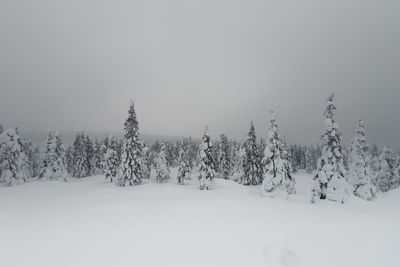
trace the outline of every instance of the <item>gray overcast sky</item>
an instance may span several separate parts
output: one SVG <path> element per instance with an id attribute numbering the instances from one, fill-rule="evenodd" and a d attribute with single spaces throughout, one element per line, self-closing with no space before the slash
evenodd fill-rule
<path id="1" fill-rule="evenodd" d="M 91 0 L 46 1 L 0 0 L 0 121 L 7 127 L 19 126 L 23 130 L 120 130 L 126 115 L 130 99 L 134 100 L 143 133 L 201 136 L 204 124 L 208 124 L 213 135 L 223 131 L 232 137 L 239 138 L 247 134 L 250 120 L 254 120 L 258 136 L 265 136 L 271 108 L 276 110 L 282 134 L 291 142 L 310 144 L 318 142 L 323 125 L 322 115 L 328 93 L 335 92 L 338 108 L 337 119 L 347 143 L 354 132 L 357 119 L 361 114 L 365 119 L 369 141 L 400 147 L 400 1 L 341 0 L 277 1 L 226 0 L 112 1 Z"/>

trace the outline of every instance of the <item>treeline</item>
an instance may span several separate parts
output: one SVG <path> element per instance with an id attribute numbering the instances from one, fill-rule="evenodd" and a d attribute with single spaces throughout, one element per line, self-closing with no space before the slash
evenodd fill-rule
<path id="1" fill-rule="evenodd" d="M 350 193 L 368 200 L 375 199 L 377 191 L 384 192 L 400 186 L 400 153 L 395 153 L 387 146 L 380 152 L 375 144 L 370 148 L 367 142 L 363 119 L 359 120 L 354 138 L 350 146 L 346 147 L 342 144 L 341 135 L 334 117 L 335 106 L 333 94 L 328 99 L 324 117 L 324 132 L 321 139 L 321 144 L 317 146 L 288 145 L 285 139 L 280 136 L 276 114 L 272 112 L 267 138 L 257 139 L 255 127 L 251 121 L 247 138 L 242 142 L 228 139 L 225 134 L 221 134 L 218 140 L 212 143 L 206 127 L 202 140 L 198 141 L 188 137 L 178 141 L 157 141 L 149 145 L 140 140 L 139 125 L 133 103 L 129 108 L 128 117 L 124 125 L 124 138 L 120 140 L 113 136 L 107 136 L 102 140 L 93 140 L 83 132 L 76 135 L 73 144 L 66 149 L 59 134 L 50 132 L 43 152 L 19 135 L 18 129 L 8 129 L 4 131 L 0 124 L 0 184 L 7 186 L 24 182 L 32 178 L 52 180 L 62 179 L 66 181 L 69 176 L 80 178 L 95 175 L 105 175 L 106 180 L 121 186 L 141 184 L 142 179 L 149 179 L 152 169 L 157 182 L 164 182 L 170 179 L 170 168 L 178 168 L 177 181 L 182 183 L 193 176 L 198 179 L 200 189 L 212 189 L 214 176 L 230 179 L 244 185 L 261 185 L 263 195 L 286 195 L 296 193 L 295 173 L 301 170 L 314 174 L 315 185 L 312 191 L 312 201 L 324 198 L 344 202 Z"/>

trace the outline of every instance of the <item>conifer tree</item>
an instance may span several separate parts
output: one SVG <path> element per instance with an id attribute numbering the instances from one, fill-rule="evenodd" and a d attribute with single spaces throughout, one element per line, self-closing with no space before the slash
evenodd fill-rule
<path id="1" fill-rule="evenodd" d="M 251 124 L 246 143 L 246 160 L 247 160 L 244 171 L 244 176 L 241 184 L 248 185 L 252 184 L 256 185 L 262 182 L 261 158 L 258 152 L 259 152 L 257 147 L 256 134 L 253 122 L 251 120 Z"/>
<path id="2" fill-rule="evenodd" d="M 317 174 L 314 179 L 315 183 L 312 193 L 313 193 L 312 202 L 314 202 L 317 198 L 322 199 L 328 199 L 344 203 L 344 202 L 348 196 L 348 192 L 349 186 L 345 179 L 346 171 L 343 161 L 343 151 L 341 143 L 341 134 L 334 118 L 334 112 L 337 108 L 334 104 L 334 96 L 333 94 L 329 96 L 326 109 L 324 113 L 325 119 L 324 128 L 324 132 L 322 136 L 322 156 L 318 159 Z"/>
<path id="3" fill-rule="evenodd" d="M 55 149 L 56 159 L 53 166 L 54 174 L 54 178 L 56 179 L 61 178 L 65 181 L 67 181 L 67 175 L 66 156 L 65 147 L 64 147 L 62 139 L 60 134 L 56 134 L 55 137 L 56 146 Z"/>
<path id="4" fill-rule="evenodd" d="M 88 135 L 86 135 L 84 141 L 86 149 L 86 159 L 87 163 L 86 164 L 88 169 L 87 172 L 87 176 L 89 176 L 93 175 L 95 171 L 94 150 L 94 146 L 92 141 Z"/>
<path id="5" fill-rule="evenodd" d="M 42 164 L 42 168 L 40 176 L 39 174 L 39 179 L 45 179 L 53 181 L 60 178 L 67 182 L 67 172 L 65 154 L 65 150 L 62 141 L 61 136 L 58 134 L 55 135 L 51 132 L 49 132 L 47 141 L 46 146 L 46 150 L 44 158 Z"/>
<path id="6" fill-rule="evenodd" d="M 179 166 L 178 169 L 178 173 L 177 177 L 179 185 L 180 184 L 184 184 L 184 180 L 188 178 L 190 173 L 191 169 L 190 163 L 188 159 L 187 148 L 187 143 L 184 142 L 186 141 L 183 141 L 180 146 L 178 161 Z"/>
<path id="7" fill-rule="evenodd" d="M 150 178 L 151 170 L 150 150 L 151 149 L 143 144 L 142 155 L 143 153 L 142 164 L 142 169 L 143 177 L 144 179 L 148 179 Z"/>
<path id="8" fill-rule="evenodd" d="M 206 125 L 204 134 L 199 149 L 199 173 L 198 177 L 199 181 L 199 187 L 201 191 L 205 189 L 209 190 L 213 189 L 213 185 L 215 174 L 215 170 L 214 161 L 212 155 L 212 144 L 208 132 L 208 128 Z"/>
<path id="9" fill-rule="evenodd" d="M 3 125 L 0 123 L 0 133 L 1 135 L 4 131 Z"/>
<path id="10" fill-rule="evenodd" d="M 109 140 L 109 145 L 104 157 L 104 164 L 103 168 L 106 180 L 108 180 L 112 183 L 117 174 L 118 164 L 117 148 L 118 144 L 116 139 L 114 138 L 116 137 L 111 137 Z"/>
<path id="11" fill-rule="evenodd" d="M 385 146 L 381 154 L 378 159 L 379 161 L 379 169 L 378 169 L 376 181 L 377 185 L 377 189 L 381 192 L 386 192 L 398 186 L 394 172 L 395 166 L 395 159 L 393 151 L 387 146 Z"/>
<path id="12" fill-rule="evenodd" d="M 219 153 L 219 172 L 221 176 L 225 179 L 229 179 L 229 177 L 231 173 L 232 162 L 230 154 L 230 145 L 228 139 L 226 135 L 222 133 L 221 135 L 220 133 Z"/>
<path id="13" fill-rule="evenodd" d="M 71 175 L 73 175 L 74 171 L 74 150 L 72 146 L 69 146 L 66 150 L 66 157 L 67 173 Z"/>
<path id="14" fill-rule="evenodd" d="M 45 154 L 43 155 L 43 159 L 41 160 L 40 173 L 38 178 L 40 179 L 45 177 L 45 174 L 47 170 L 50 165 L 51 161 L 50 157 L 54 157 L 55 145 L 53 133 L 50 131 L 49 133 L 48 131 L 48 136 L 46 142 Z"/>
<path id="15" fill-rule="evenodd" d="M 167 151 L 166 144 L 162 143 L 159 151 L 155 159 L 156 179 L 157 182 L 165 182 L 170 179 L 170 170 L 168 166 L 167 156 L 166 149 Z"/>
<path id="16" fill-rule="evenodd" d="M 28 178 L 27 161 L 27 157 L 24 152 L 22 141 L 19 135 L 12 129 L 6 129 L 0 136 L 0 186 L 10 186 L 15 184 L 19 184 L 26 181 Z"/>
<path id="17" fill-rule="evenodd" d="M 373 173 L 370 164 L 371 159 L 368 145 L 367 140 L 365 133 L 364 121 L 360 118 L 358 122 L 358 128 L 355 136 L 352 142 L 349 155 L 350 155 L 349 162 L 349 180 L 354 187 L 353 192 L 355 196 L 362 198 L 366 200 L 373 200 L 376 196 L 376 188 L 372 180 Z"/>
<path id="18" fill-rule="evenodd" d="M 89 170 L 87 153 L 86 140 L 85 136 L 82 132 L 81 134 L 77 134 L 73 146 L 74 146 L 73 157 L 73 166 L 74 164 L 73 172 L 73 176 L 76 177 L 80 178 L 89 175 Z"/>
<path id="19" fill-rule="evenodd" d="M 311 153 L 309 149 L 306 149 L 305 154 L 305 167 L 306 173 L 312 173 L 314 169 L 313 166 L 312 154 Z"/>
<path id="20" fill-rule="evenodd" d="M 247 162 L 245 143 L 242 143 L 237 149 L 234 154 L 234 158 L 233 163 L 234 165 L 233 170 L 232 179 L 238 183 L 242 184 L 243 182 L 244 176 L 244 172 Z"/>
<path id="21" fill-rule="evenodd" d="M 103 174 L 102 161 L 101 146 L 100 142 L 99 142 L 96 137 L 93 147 L 93 163 L 94 169 L 93 174 L 95 175 L 99 175 Z"/>
<path id="22" fill-rule="evenodd" d="M 27 166 L 28 178 L 35 177 L 39 175 L 40 167 L 40 154 L 39 147 L 37 146 L 33 146 L 31 141 L 27 140 L 28 139 L 21 138 L 21 142 L 23 150 L 27 158 L 27 163 L 26 161 Z"/>
<path id="23" fill-rule="evenodd" d="M 139 124 L 137 119 L 133 101 L 129 109 L 128 113 L 128 117 L 124 125 L 124 145 L 122 150 L 120 172 L 118 175 L 118 183 L 120 186 L 124 186 L 128 185 L 132 186 L 141 183 L 142 177 L 142 171 L 141 167 L 142 161 L 142 146 L 139 139 Z"/>
<path id="24" fill-rule="evenodd" d="M 271 111 L 271 116 L 266 147 L 263 160 L 265 166 L 264 173 L 264 178 L 262 186 L 262 194 L 272 196 L 278 194 L 285 196 L 295 193 L 295 180 L 291 173 L 292 173 L 291 165 L 288 159 L 288 149 L 286 144 L 280 137 L 275 113 Z"/>

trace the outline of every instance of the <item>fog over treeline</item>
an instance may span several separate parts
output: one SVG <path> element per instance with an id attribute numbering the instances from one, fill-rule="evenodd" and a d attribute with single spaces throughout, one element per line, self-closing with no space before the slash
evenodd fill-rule
<path id="1" fill-rule="evenodd" d="M 266 136 L 270 109 L 276 110 L 282 132 L 291 143 L 316 144 L 320 139 L 326 96 L 335 92 L 338 109 L 337 120 L 348 144 L 354 133 L 359 116 L 364 117 L 369 142 L 399 148 L 400 124 L 398 120 L 400 92 L 400 36 L 399 1 L 343 1 L 313 0 L 305 2 L 293 1 L 160 1 L 69 1 L 57 3 L 50 1 L 7 1 L 0 2 L 0 122 L 6 127 L 19 127 L 22 133 L 54 131 L 120 132 L 130 99 L 135 101 L 142 134 L 154 135 L 201 137 L 204 125 L 209 125 L 212 137 L 224 131 L 229 137 L 241 140 L 247 133 L 250 121 L 254 121 L 258 136 Z"/>

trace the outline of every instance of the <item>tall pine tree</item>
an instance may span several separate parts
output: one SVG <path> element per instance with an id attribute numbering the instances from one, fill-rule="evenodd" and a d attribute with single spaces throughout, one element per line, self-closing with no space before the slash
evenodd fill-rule
<path id="1" fill-rule="evenodd" d="M 350 150 L 349 169 L 349 180 L 354 187 L 353 193 L 358 197 L 362 198 L 366 200 L 373 200 L 376 196 L 376 188 L 372 181 L 372 170 L 370 166 L 371 158 L 367 141 L 363 119 L 362 121 L 361 117 L 358 122 L 358 128 L 355 136 L 352 142 Z"/>
<path id="2" fill-rule="evenodd" d="M 0 186 L 10 186 L 15 184 L 19 184 L 26 181 L 28 179 L 27 156 L 25 155 L 21 138 L 14 129 L 6 129 L 0 136 Z"/>
<path id="3" fill-rule="evenodd" d="M 178 173 L 177 177 L 179 185 L 180 184 L 184 184 L 185 179 L 187 179 L 189 177 L 191 169 L 190 163 L 188 157 L 188 152 L 187 154 L 188 148 L 188 146 L 187 141 L 186 143 L 185 140 L 181 143 L 179 150 L 178 165 Z"/>
<path id="4" fill-rule="evenodd" d="M 212 156 L 212 144 L 208 132 L 208 128 L 206 125 L 204 134 L 202 139 L 202 143 L 200 144 L 199 157 L 200 160 L 199 165 L 199 172 L 198 176 L 199 182 L 199 187 L 201 191 L 205 189 L 209 190 L 213 189 L 213 184 L 215 175 L 215 171 L 214 160 Z"/>
<path id="5" fill-rule="evenodd" d="M 256 134 L 254 124 L 251 120 L 250 129 L 248 135 L 246 143 L 246 160 L 247 160 L 244 171 L 244 176 L 242 180 L 242 184 L 247 185 L 253 184 L 254 185 L 260 184 L 262 181 L 261 156 L 260 158 L 258 147 L 257 146 Z"/>
<path id="6" fill-rule="evenodd" d="M 291 173 L 292 173 L 291 164 L 288 159 L 288 149 L 285 143 L 281 141 L 280 137 L 275 113 L 271 111 L 271 118 L 269 128 L 268 137 L 265 150 L 263 161 L 265 167 L 264 172 L 264 178 L 262 186 L 262 194 L 273 196 L 278 194 L 279 195 L 288 196 L 286 195 L 295 193 L 295 180 Z"/>
<path id="7" fill-rule="evenodd" d="M 398 185 L 394 171 L 395 169 L 395 157 L 393 151 L 387 146 L 385 146 L 381 154 L 378 159 L 379 163 L 376 181 L 377 189 L 381 192 L 386 192 L 392 189 L 397 187 Z"/>
<path id="8" fill-rule="evenodd" d="M 231 151 L 230 146 L 228 139 L 226 135 L 222 133 L 221 135 L 220 133 L 219 155 L 218 154 L 219 160 L 219 174 L 225 179 L 229 179 L 230 173 L 231 175 L 232 162 L 230 152 Z"/>
<path id="9" fill-rule="evenodd" d="M 73 152 L 73 176 L 79 178 L 84 177 L 89 175 L 89 170 L 87 152 L 86 140 L 85 136 L 82 132 L 81 134 L 77 134 L 77 135 L 73 144 L 74 147 Z"/>
<path id="10" fill-rule="evenodd" d="M 139 139 L 139 125 L 136 114 L 133 101 L 129 109 L 128 113 L 128 117 L 124 125 L 124 143 L 122 151 L 121 160 L 120 172 L 118 176 L 118 183 L 120 186 L 124 186 L 128 185 L 132 186 L 141 183 L 142 179 L 142 171 L 141 167 L 142 161 L 142 147 L 141 143 Z"/>
<path id="11" fill-rule="evenodd" d="M 327 100 L 327 106 L 324 113 L 325 119 L 324 128 L 324 132 L 322 136 L 322 155 L 319 159 L 317 169 L 318 172 L 314 179 L 315 183 L 313 190 L 312 189 L 313 194 L 312 203 L 318 198 L 321 199 L 328 199 L 344 203 L 348 195 L 348 185 L 345 178 L 346 172 L 343 161 L 343 151 L 341 143 L 341 134 L 334 118 L 334 112 L 337 108 L 334 104 L 334 96 L 332 93 Z"/>
<path id="12" fill-rule="evenodd" d="M 156 157 L 155 159 L 156 179 L 157 182 L 166 182 L 170 177 L 170 170 L 168 165 L 167 154 L 167 150 L 166 146 L 163 142 L 160 147 L 160 151 L 158 152 Z"/>
<path id="13" fill-rule="evenodd" d="M 106 180 L 108 180 L 112 183 L 117 174 L 118 164 L 117 148 L 118 144 L 116 139 L 113 135 L 113 137 L 111 137 L 108 143 L 108 148 L 104 156 L 103 168 Z"/>

